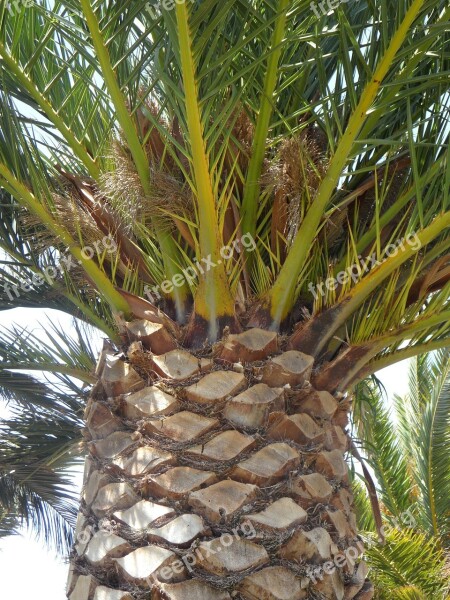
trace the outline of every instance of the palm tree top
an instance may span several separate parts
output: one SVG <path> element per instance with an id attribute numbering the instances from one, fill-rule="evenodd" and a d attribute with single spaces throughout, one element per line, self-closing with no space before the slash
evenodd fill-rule
<path id="1" fill-rule="evenodd" d="M 448 572 L 449 520 L 448 499 L 450 492 L 450 461 L 448 452 L 450 428 L 450 366 L 448 349 L 412 358 L 409 367 L 409 391 L 403 396 L 394 396 L 392 407 L 387 406 L 379 387 L 367 381 L 358 385 L 355 394 L 354 420 L 356 432 L 377 482 L 384 521 L 385 545 L 378 545 L 369 502 L 359 485 L 355 486 L 359 518 L 359 528 L 370 541 L 367 551 L 372 580 L 376 583 L 379 598 L 427 598 L 439 600 L 448 594 Z"/>
<path id="2" fill-rule="evenodd" d="M 385 1 L 344 5 L 321 17 L 303 0 L 176 3 L 171 10 L 152 11 L 141 1 L 119 5 L 85 0 L 78 2 L 39 2 L 18 11 L 14 18 L 4 10 L 1 23 L 0 60 L 4 68 L 1 83 L 0 177 L 3 191 L 1 245 L 8 258 L 2 268 L 4 307 L 43 305 L 59 308 L 92 323 L 117 340 L 117 320 L 153 315 L 155 303 L 182 326 L 185 343 L 198 346 L 218 338 L 226 325 L 233 332 L 247 325 L 273 328 L 287 334 L 300 321 L 289 345 L 326 362 L 339 356 L 323 375 L 323 384 L 351 367 L 341 389 L 380 367 L 425 349 L 448 345 L 449 297 L 448 59 L 443 44 L 449 10 L 445 2 L 416 0 L 392 6 Z M 40 277 L 47 268 L 54 276 Z"/>

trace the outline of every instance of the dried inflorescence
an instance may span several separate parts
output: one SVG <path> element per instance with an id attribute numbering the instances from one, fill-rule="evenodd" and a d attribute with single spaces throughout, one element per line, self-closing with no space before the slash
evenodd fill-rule
<path id="1" fill-rule="evenodd" d="M 292 242 L 304 217 L 306 211 L 314 199 L 316 193 L 327 167 L 327 159 L 315 138 L 309 130 L 284 141 L 280 146 L 276 160 L 269 167 L 263 179 L 273 187 L 274 201 L 272 231 L 272 246 L 276 243 L 275 233 L 277 232 L 286 238 L 288 245 Z"/>

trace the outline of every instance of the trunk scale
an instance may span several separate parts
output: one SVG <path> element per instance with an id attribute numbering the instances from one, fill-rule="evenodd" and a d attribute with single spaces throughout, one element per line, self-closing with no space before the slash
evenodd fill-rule
<path id="1" fill-rule="evenodd" d="M 275 333 L 256 328 L 226 336 L 219 344 L 195 353 L 180 348 L 164 324 L 140 320 L 128 324 L 128 342 L 122 355 L 106 345 L 97 365 L 98 384 L 94 387 L 86 411 L 86 436 L 89 449 L 67 590 L 69 600 L 227 600 L 232 598 L 250 600 L 299 600 L 303 599 L 370 600 L 374 592 L 362 559 L 363 546 L 357 532 L 344 455 L 347 449 L 347 402 L 310 385 L 314 358 L 295 350 L 286 350 L 284 340 Z"/>

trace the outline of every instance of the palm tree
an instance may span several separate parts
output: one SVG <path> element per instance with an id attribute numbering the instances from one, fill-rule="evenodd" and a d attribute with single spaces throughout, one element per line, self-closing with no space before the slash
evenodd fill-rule
<path id="1" fill-rule="evenodd" d="M 379 485 L 379 492 L 385 524 L 386 544 L 377 544 L 377 535 L 369 500 L 360 485 L 356 488 L 358 524 L 367 542 L 366 554 L 371 576 L 376 585 L 376 598 L 406 600 L 440 600 L 450 593 L 448 575 L 448 557 L 450 533 L 450 515 L 448 499 L 450 495 L 450 458 L 448 453 L 450 429 L 450 366 L 448 350 L 415 358 L 410 364 L 410 390 L 405 397 L 395 396 L 393 412 L 386 408 L 378 387 L 365 383 L 358 386 L 354 414 L 358 432 L 363 440 L 364 449 Z"/>
<path id="2" fill-rule="evenodd" d="M 0 368 L 0 390 L 3 400 L 7 402 L 8 416 L 0 421 L 0 537 L 14 534 L 25 524 L 41 539 L 63 556 L 67 556 L 74 541 L 73 535 L 78 507 L 78 496 L 76 488 L 68 475 L 73 467 L 78 470 L 83 456 L 86 452 L 81 435 L 83 413 L 88 395 L 88 387 L 63 373 L 56 373 L 50 382 L 40 380 L 31 374 Z M 72 374 L 77 366 L 86 378 L 95 366 L 95 359 L 88 345 L 93 331 L 86 331 L 75 324 L 74 331 L 75 339 L 69 338 L 67 332 L 62 336 L 52 325 L 47 330 L 51 344 L 43 343 L 41 333 L 25 332 L 22 327 L 3 331 L 0 355 L 9 367 L 24 365 L 31 371 L 37 362 L 38 369 L 42 369 L 45 363 L 49 365 L 62 361 L 67 369 L 72 362 Z"/>
<path id="3" fill-rule="evenodd" d="M 344 455 L 348 442 L 345 432 L 353 385 L 381 367 L 449 343 L 449 275 L 448 58 L 445 48 L 450 10 L 443 0 L 343 4 L 323 15 L 307 0 L 218 0 L 162 2 L 158 10 L 142 0 L 41 2 L 2 15 L 0 47 L 1 76 L 0 181 L 2 187 L 3 307 L 34 306 L 60 309 L 100 329 L 107 338 L 94 373 L 63 359 L 15 362 L 19 337 L 9 347 L 1 368 L 13 373 L 30 365 L 93 384 L 84 417 L 88 455 L 68 587 L 71 600 L 97 598 L 166 598 L 353 598 L 365 600 L 374 595 L 363 563 L 351 552 L 358 541 Z"/>

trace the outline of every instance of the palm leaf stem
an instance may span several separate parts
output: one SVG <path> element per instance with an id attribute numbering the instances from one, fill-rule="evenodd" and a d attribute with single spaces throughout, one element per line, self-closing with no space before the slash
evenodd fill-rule
<path id="1" fill-rule="evenodd" d="M 64 120 L 52 106 L 47 98 L 40 92 L 32 81 L 18 64 L 8 53 L 2 42 L 0 42 L 0 56 L 5 65 L 10 72 L 27 93 L 34 99 L 39 107 L 58 130 L 67 142 L 74 153 L 84 165 L 92 178 L 97 179 L 101 173 L 97 164 L 80 141 L 74 135 L 64 121 Z"/>
<path id="2" fill-rule="evenodd" d="M 77 245 L 67 230 L 60 225 L 24 184 L 20 182 L 4 164 L 0 162 L 0 177 L 3 179 L 5 188 L 15 197 L 17 201 L 27 208 L 36 215 L 45 226 L 64 243 L 68 246 L 68 249 L 83 267 L 87 274 L 95 283 L 100 292 L 102 293 L 112 308 L 127 315 L 129 314 L 129 307 L 125 299 L 117 292 L 109 279 L 93 261 L 86 258 L 83 254 L 82 248 Z"/>
<path id="3" fill-rule="evenodd" d="M 278 7 L 279 14 L 276 20 L 272 36 L 271 50 L 267 63 L 264 85 L 257 117 L 252 149 L 243 195 L 241 210 L 243 233 L 249 233 L 255 238 L 258 206 L 260 193 L 260 182 L 266 150 L 266 146 L 271 118 L 273 111 L 274 95 L 279 75 L 278 71 L 280 58 L 282 53 L 282 42 L 285 34 L 287 14 L 290 0 L 280 0 Z M 249 255 L 248 260 L 252 260 Z"/>
<path id="4" fill-rule="evenodd" d="M 374 73 L 361 95 L 360 99 L 349 120 L 324 178 L 321 183 L 314 201 L 301 224 L 295 238 L 288 256 L 272 288 L 266 297 L 275 328 L 286 318 L 295 301 L 295 291 L 298 279 L 312 246 L 325 209 L 331 197 L 342 174 L 343 169 L 352 151 L 358 134 L 367 118 L 368 113 L 384 79 L 393 63 L 398 52 L 405 40 L 411 27 L 424 3 L 424 0 L 414 0 L 399 27 L 393 36 L 385 53 Z"/>
<path id="5" fill-rule="evenodd" d="M 185 95 L 187 124 L 190 136 L 190 143 L 192 154 L 192 162 L 195 178 L 200 236 L 199 241 L 199 247 L 200 257 L 210 257 L 217 267 L 208 271 L 202 279 L 195 298 L 196 304 L 195 311 L 208 322 L 210 327 L 210 337 L 215 338 L 217 334 L 212 331 L 216 326 L 216 321 L 219 316 L 234 316 L 234 301 L 231 295 L 224 267 L 219 254 L 221 243 L 218 225 L 218 219 L 214 194 L 214 186 L 212 181 L 201 119 L 198 92 L 191 37 L 189 26 L 189 12 L 186 3 L 176 4 L 176 13 L 180 51 L 180 57 Z"/>

